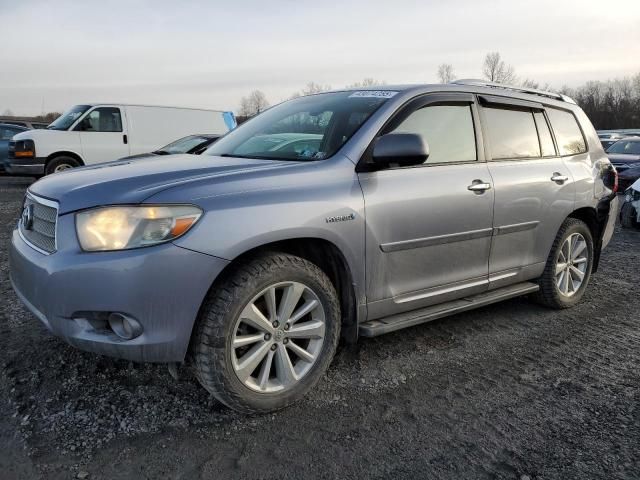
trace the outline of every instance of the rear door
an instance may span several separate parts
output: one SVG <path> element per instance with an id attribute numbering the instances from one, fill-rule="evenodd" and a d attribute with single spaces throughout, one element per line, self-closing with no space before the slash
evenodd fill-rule
<path id="1" fill-rule="evenodd" d="M 494 232 L 489 263 L 489 274 L 490 288 L 532 278 L 541 274 L 556 235 L 562 223 L 573 209 L 575 197 L 575 186 L 569 169 L 559 154 L 551 132 L 545 108 L 539 104 L 500 97 L 496 98 L 480 96 L 481 113 L 488 164 L 495 189 Z"/>
<path id="2" fill-rule="evenodd" d="M 125 126 L 126 122 L 123 109 L 111 106 L 101 106 L 90 109 L 73 129 L 79 133 L 83 158 L 86 164 L 94 164 L 116 160 L 129 155 L 129 145 Z"/>
<path id="3" fill-rule="evenodd" d="M 416 167 L 390 168 L 373 172 L 360 172 L 359 179 L 363 190 L 366 215 L 366 238 L 368 318 L 372 319 L 433 304 L 487 290 L 488 258 L 491 241 L 494 192 L 483 153 L 481 138 L 475 135 L 478 119 L 473 94 L 432 94 L 415 100 L 397 114 L 381 133 L 419 133 L 429 143 L 430 155 L 426 162 Z"/>

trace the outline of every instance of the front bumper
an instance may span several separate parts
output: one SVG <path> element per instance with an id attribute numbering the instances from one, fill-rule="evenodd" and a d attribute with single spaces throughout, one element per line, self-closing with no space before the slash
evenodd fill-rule
<path id="1" fill-rule="evenodd" d="M 5 165 L 5 172 L 16 175 L 44 175 L 46 159 L 42 157 L 36 157 L 34 158 L 10 158 L 8 162 Z"/>
<path id="2" fill-rule="evenodd" d="M 18 231 L 14 229 L 10 251 L 10 272 L 12 285 L 18 296 L 31 312 L 53 333 L 77 348 L 92 352 L 135 361 L 156 362 L 179 362 L 185 359 L 192 329 L 202 302 L 213 281 L 229 261 L 182 248 L 170 243 L 128 251 L 91 253 L 82 252 L 77 244 L 72 215 L 59 216 L 58 233 L 58 251 L 50 255 L 39 253 L 23 240 Z M 142 335 L 125 341 L 108 328 L 101 328 L 88 320 L 94 312 L 118 312 L 135 318 L 143 327 Z"/>

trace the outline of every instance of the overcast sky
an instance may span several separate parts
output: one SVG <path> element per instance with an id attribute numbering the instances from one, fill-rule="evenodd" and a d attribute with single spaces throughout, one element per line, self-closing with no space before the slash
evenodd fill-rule
<path id="1" fill-rule="evenodd" d="M 8 108 L 16 114 L 33 115 L 46 111 L 62 111 L 73 104 L 91 101 L 142 103 L 237 110 L 241 97 L 254 89 L 262 89 L 271 103 L 277 103 L 312 81 L 339 88 L 369 76 L 392 83 L 435 83 L 438 64 L 451 63 L 458 78 L 479 77 L 484 54 L 498 50 L 520 77 L 559 87 L 640 73 L 640 0 L 540 0 L 536 2 L 519 0 L 379 1 L 285 0 L 255 1 L 75 0 L 0 0 L 0 114 Z"/>

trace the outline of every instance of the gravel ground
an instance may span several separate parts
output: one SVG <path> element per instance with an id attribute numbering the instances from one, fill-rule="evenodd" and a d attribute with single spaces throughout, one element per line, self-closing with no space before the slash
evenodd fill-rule
<path id="1" fill-rule="evenodd" d="M 174 382 L 163 365 L 141 365 L 77 351 L 51 335 L 18 302 L 8 280 L 7 250 L 10 232 L 18 216 L 27 180 L 0 178 L 0 286 L 3 301 L 0 322 L 0 478 L 294 478 L 515 478 L 520 480 L 562 478 L 640 478 L 640 297 L 637 292 L 640 262 L 640 233 L 618 230 L 582 303 L 571 310 L 551 311 L 521 298 L 374 339 L 362 339 L 356 347 L 342 347 L 323 381 L 305 401 L 274 415 L 246 417 L 225 409 L 196 384 L 187 371 L 180 371 L 180 380 Z"/>

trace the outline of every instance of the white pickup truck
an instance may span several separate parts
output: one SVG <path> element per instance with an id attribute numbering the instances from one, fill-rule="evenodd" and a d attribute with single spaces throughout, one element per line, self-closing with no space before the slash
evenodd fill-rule
<path id="1" fill-rule="evenodd" d="M 15 135 L 9 146 L 9 164 L 6 172 L 14 174 L 36 175 L 49 174 L 71 168 L 115 160 L 128 156 L 153 151 L 181 137 L 191 134 L 216 134 L 221 135 L 237 126 L 232 112 L 170 107 L 100 103 L 76 105 L 64 113 L 44 130 L 32 130 Z"/>

